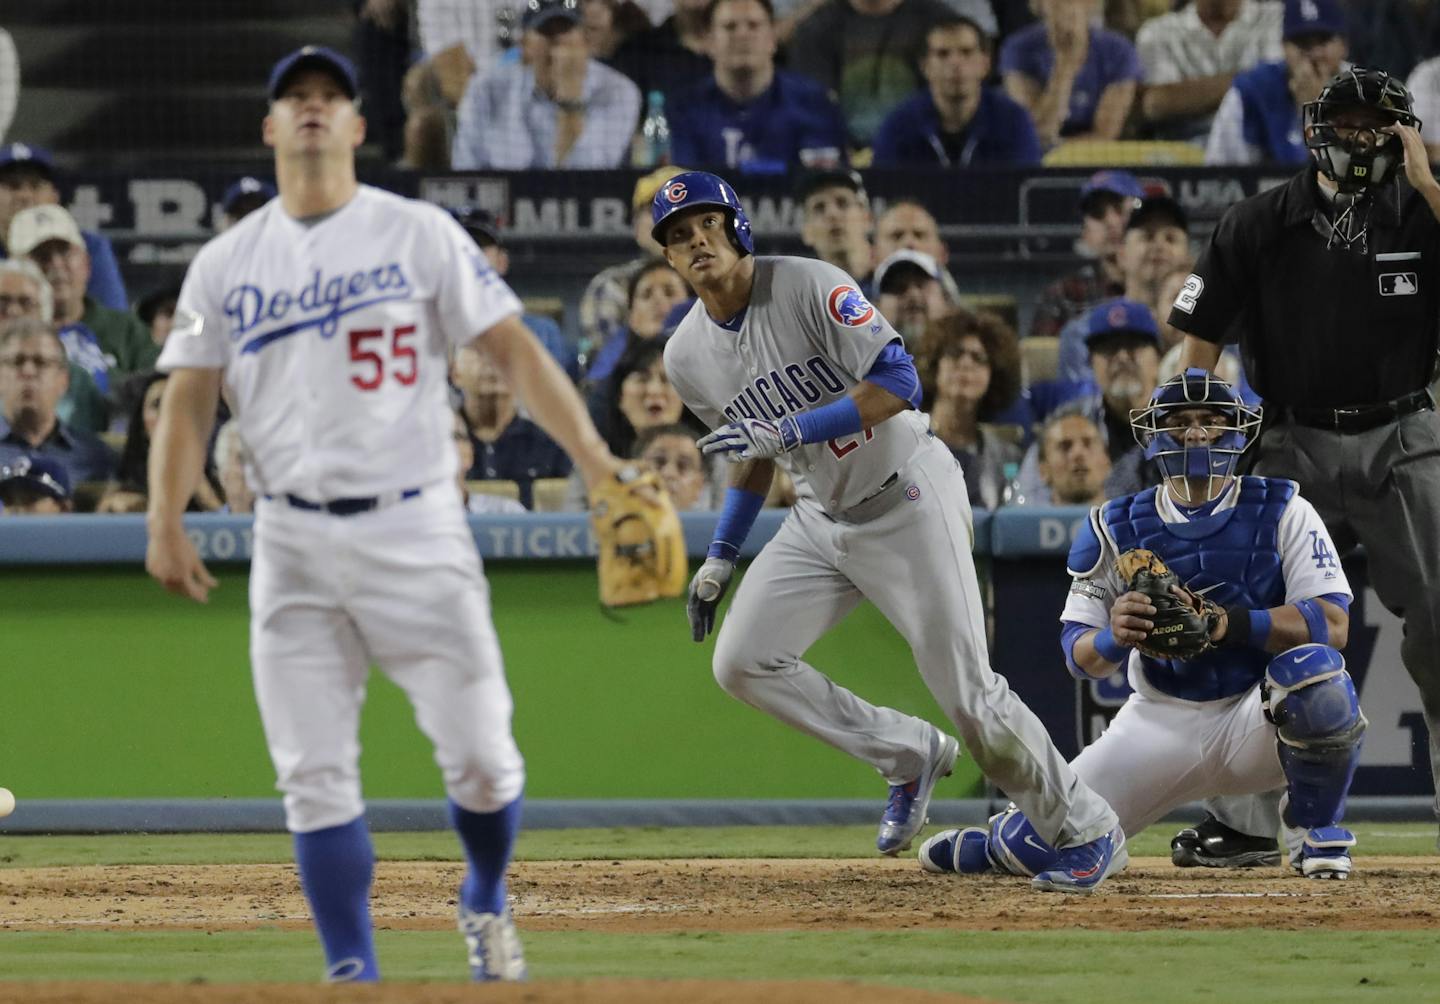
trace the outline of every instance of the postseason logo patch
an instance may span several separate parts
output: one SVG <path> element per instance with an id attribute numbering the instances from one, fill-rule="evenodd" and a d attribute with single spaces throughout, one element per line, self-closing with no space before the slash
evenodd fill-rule
<path id="1" fill-rule="evenodd" d="M 875 317 L 875 309 L 856 287 L 849 285 L 841 285 L 832 289 L 826 299 L 827 310 L 833 320 L 846 326 L 857 327 L 867 324 Z"/>
<path id="2" fill-rule="evenodd" d="M 1092 580 L 1076 578 L 1072 580 L 1072 584 L 1069 591 L 1075 594 L 1097 600 L 1103 601 L 1107 595 L 1107 591 L 1104 586 Z"/>
<path id="3" fill-rule="evenodd" d="M 1414 272 L 1400 272 L 1396 273 L 1383 273 L 1378 276 L 1380 296 L 1401 296 L 1416 295 L 1418 291 L 1418 274 Z"/>

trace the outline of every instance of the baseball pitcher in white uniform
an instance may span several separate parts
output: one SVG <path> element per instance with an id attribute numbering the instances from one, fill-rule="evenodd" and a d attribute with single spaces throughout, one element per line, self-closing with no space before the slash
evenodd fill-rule
<path id="1" fill-rule="evenodd" d="M 1190 369 L 1159 386 L 1148 407 L 1131 412 L 1134 435 L 1162 473 L 1163 484 L 1095 507 L 1069 553 L 1072 586 L 1062 616 L 1061 642 L 1070 671 L 1078 678 L 1106 678 L 1124 664 L 1133 693 L 1101 736 L 1073 760 L 1074 772 L 1112 805 L 1125 832 L 1136 833 L 1193 800 L 1283 789 L 1282 818 L 1292 834 L 1290 864 L 1309 879 L 1343 879 L 1349 875 L 1354 834 L 1340 826 L 1366 723 L 1340 650 L 1346 644 L 1351 593 L 1322 520 L 1290 480 L 1234 475 L 1235 464 L 1260 427 L 1260 409 L 1248 407 L 1230 386 L 1202 369 Z M 1002 871 L 1026 876 L 1049 867 L 1056 855 L 1024 812 L 1012 806 L 984 827 L 945 831 L 924 842 L 919 853 L 921 866 L 932 872 Z M 1202 614 L 1200 643 L 1177 659 L 1155 654 L 1163 621 L 1166 592 Z M 1158 558 L 1172 575 L 1147 593 L 1122 574 L 1126 554 Z"/>
<path id="2" fill-rule="evenodd" d="M 1047 839 L 1063 849 L 1054 867 L 1035 877 L 1037 888 L 1088 892 L 1126 860 L 1123 835 L 1109 806 L 1074 775 L 1036 717 L 988 665 L 983 609 L 972 558 L 972 519 L 960 466 L 929 432 L 927 417 L 917 411 L 920 383 L 899 336 L 844 272 L 820 261 L 793 257 L 755 257 L 749 221 L 731 187 L 715 175 L 690 171 L 667 181 L 652 202 L 653 236 L 700 298 L 665 347 L 670 380 L 692 411 L 714 431 L 699 441 L 703 449 L 734 461 L 733 475 L 707 559 L 691 583 L 688 608 L 695 642 L 707 636 L 778 462 L 794 478 L 800 496 L 792 512 L 746 573 L 717 637 L 712 669 L 725 692 L 873 766 L 892 786 L 876 843 L 882 853 L 897 854 L 921 831 L 936 781 L 953 770 L 959 743 L 921 719 L 866 702 L 804 662 L 802 654 L 864 599 L 872 601 L 909 642 L 926 684 L 986 774 L 1028 809 Z"/>
<path id="3" fill-rule="evenodd" d="M 474 342 L 491 357 L 542 427 L 569 452 L 589 485 L 608 479 L 617 468 L 567 378 L 519 320 L 521 304 L 458 224 L 440 208 L 357 184 L 353 151 L 365 138 L 352 65 L 332 50 L 308 45 L 275 64 L 263 140 L 274 150 L 279 196 L 203 247 L 189 268 L 159 367 L 171 374 L 151 452 L 147 568 L 167 589 L 203 602 L 215 584 L 184 532 L 181 514 L 201 471 L 222 385 L 252 458 L 247 474 L 257 497 L 250 585 L 252 662 L 255 690 L 304 889 L 333 981 L 378 979 L 368 902 L 374 858 L 360 790 L 357 732 L 369 666 L 374 663 L 405 692 L 435 753 L 469 868 L 457 899 L 473 977 L 486 980 L 523 978 L 524 959 L 506 903 L 505 873 L 519 821 L 525 767 L 511 733 L 512 705 L 478 554 L 458 494 L 446 380 L 450 350 Z"/>

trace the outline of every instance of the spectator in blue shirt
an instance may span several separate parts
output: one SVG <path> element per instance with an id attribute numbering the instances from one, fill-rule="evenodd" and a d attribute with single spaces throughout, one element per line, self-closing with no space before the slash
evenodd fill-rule
<path id="1" fill-rule="evenodd" d="M 97 438 L 66 425 L 58 419 L 57 408 L 69 385 L 69 366 L 63 344 L 49 326 L 36 319 L 24 318 L 10 322 L 0 333 L 0 399 L 3 403 L 3 417 L 0 421 L 0 465 L 8 465 L 22 455 L 53 458 L 65 466 L 72 483 L 104 480 L 110 476 L 115 464 L 112 452 Z"/>
<path id="2" fill-rule="evenodd" d="M 1136 48 L 1124 36 L 1091 23 L 1099 14 L 1099 0 L 1036 0 L 1041 20 L 1009 37 L 1001 47 L 999 66 L 1007 92 L 1030 112 L 1042 143 L 1048 147 L 1064 140 L 1118 139 L 1135 98 L 1143 73 Z"/>
<path id="3" fill-rule="evenodd" d="M 841 111 L 821 85 L 805 77 L 775 68 L 777 44 L 772 0 L 711 0 L 707 10 L 713 71 L 709 78 L 673 93 L 667 101 L 667 117 L 671 132 L 671 158 L 677 163 L 730 168 L 748 172 L 781 174 L 791 167 L 833 167 L 843 160 L 847 132 Z"/>
<path id="4" fill-rule="evenodd" d="M 10 143 L 0 148 L 0 258 L 6 257 L 5 240 L 14 216 L 24 209 L 38 205 L 60 205 L 60 197 L 53 160 L 49 152 L 42 148 L 22 143 Z M 82 230 L 81 234 L 91 263 L 90 276 L 85 294 L 107 308 L 124 311 L 130 304 L 112 245 L 108 238 L 94 231 Z"/>
<path id="5" fill-rule="evenodd" d="M 930 27 L 920 68 L 928 87 L 896 107 L 883 121 L 873 142 L 874 166 L 932 165 L 965 167 L 983 165 L 1033 166 L 1040 162 L 1042 150 L 1028 111 L 1000 90 L 984 83 L 991 71 L 990 40 L 973 21 L 955 16 Z"/>

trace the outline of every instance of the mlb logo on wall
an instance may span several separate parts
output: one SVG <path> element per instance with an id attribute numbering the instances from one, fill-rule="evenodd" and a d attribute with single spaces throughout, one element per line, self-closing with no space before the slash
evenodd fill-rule
<path id="1" fill-rule="evenodd" d="M 862 293 L 855 286 L 843 285 L 832 288 L 827 297 L 827 309 L 833 320 L 846 326 L 859 327 L 871 321 L 875 315 L 875 310 Z"/>
<path id="2" fill-rule="evenodd" d="M 1399 273 L 1384 273 L 1379 276 L 1379 291 L 1381 296 L 1405 296 L 1418 294 L 1418 275 L 1414 272 L 1401 272 Z"/>

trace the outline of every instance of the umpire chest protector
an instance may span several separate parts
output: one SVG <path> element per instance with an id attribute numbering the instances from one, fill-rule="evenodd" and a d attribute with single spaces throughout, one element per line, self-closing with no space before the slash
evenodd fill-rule
<path id="1" fill-rule="evenodd" d="M 1182 523 L 1166 523 L 1157 510 L 1157 487 L 1109 501 L 1100 509 L 1100 523 L 1119 555 L 1133 548 L 1146 548 L 1158 554 L 1188 588 L 1223 606 L 1266 609 L 1285 603 L 1282 557 L 1278 541 L 1278 524 L 1297 487 L 1292 481 L 1259 477 L 1242 477 L 1234 506 Z M 1257 647 L 1213 649 L 1190 661 L 1164 660 L 1141 655 L 1141 666 L 1149 683 L 1161 692 L 1189 701 L 1211 701 L 1242 694 L 1260 681 L 1272 656 Z"/>

